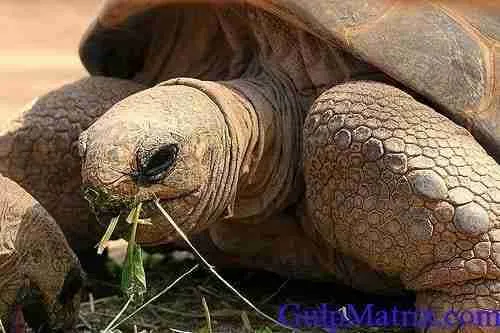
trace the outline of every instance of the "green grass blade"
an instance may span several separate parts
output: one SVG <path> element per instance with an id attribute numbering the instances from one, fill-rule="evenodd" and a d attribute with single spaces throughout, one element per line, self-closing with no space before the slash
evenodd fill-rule
<path id="1" fill-rule="evenodd" d="M 140 203 L 134 208 L 133 208 L 126 219 L 127 223 L 131 224 L 138 223 L 136 224 L 152 225 L 152 223 L 150 218 L 144 219 L 140 219 L 140 213 L 142 209 L 142 203 Z"/>
<path id="2" fill-rule="evenodd" d="M 141 311 L 147 306 L 155 301 L 166 293 L 171 289 L 179 282 L 187 276 L 196 270 L 199 266 L 198 264 L 197 264 L 180 276 L 160 292 L 143 304 L 133 312 L 111 328 L 112 331 Z"/>
<path id="3" fill-rule="evenodd" d="M 204 309 L 206 321 L 206 325 L 207 327 L 208 333 L 213 333 L 212 326 L 212 324 L 210 312 L 205 297 L 202 296 L 202 304 Z"/>
<path id="4" fill-rule="evenodd" d="M 121 290 L 130 297 L 135 296 L 142 298 L 142 296 L 147 290 L 146 277 L 143 264 L 143 256 L 141 247 L 137 244 L 135 240 L 140 213 L 142 205 L 138 204 L 131 212 L 126 220 L 132 223 L 132 229 L 127 249 L 126 259 L 123 268 L 121 278 Z"/>
<path id="5" fill-rule="evenodd" d="M 101 255 L 106 247 L 113 233 L 120 218 L 120 214 L 118 216 L 111 219 L 110 223 L 107 228 L 105 233 L 98 244 L 97 245 L 98 250 L 97 251 L 98 254 Z"/>
<path id="6" fill-rule="evenodd" d="M 139 220 L 140 210 L 141 212 L 142 205 L 140 202 L 138 205 L 131 210 L 126 220 L 129 224 L 134 224 L 135 222 L 135 221 Z"/>
<path id="7" fill-rule="evenodd" d="M 143 258 L 141 246 L 134 244 L 128 248 L 126 260 L 122 271 L 121 282 L 121 288 L 123 292 L 129 296 L 137 296 L 140 298 L 147 291 L 146 276 L 143 265 Z"/>
<path id="8" fill-rule="evenodd" d="M 144 268 L 143 263 L 143 252 L 141 248 L 138 244 L 136 244 L 134 254 L 133 267 L 134 265 L 134 280 L 140 293 L 141 294 L 145 293 L 147 289 L 146 277 Z"/>

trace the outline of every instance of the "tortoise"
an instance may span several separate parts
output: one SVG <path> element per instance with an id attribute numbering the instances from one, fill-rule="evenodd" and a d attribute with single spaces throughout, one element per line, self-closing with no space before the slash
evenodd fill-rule
<path id="1" fill-rule="evenodd" d="M 41 99 L 1 136 L 3 157 L 0 170 L 32 191 L 55 217 L 75 247 L 85 247 L 91 237 L 89 218 L 59 219 L 68 214 L 48 205 L 61 200 L 84 211 L 84 200 L 75 193 L 80 184 L 94 214 L 102 221 L 123 211 L 139 201 L 146 203 L 145 215 L 153 219 L 153 226 L 140 226 L 139 239 L 144 245 L 152 245 L 176 241 L 176 233 L 151 206 L 157 198 L 189 236 L 206 232 L 219 249 L 246 264 L 288 274 L 327 273 L 356 288 L 380 293 L 404 288 L 416 291 L 418 308 L 430 308 L 439 316 L 450 310 L 500 309 L 500 232 L 498 228 L 500 209 L 500 137 L 497 124 L 500 105 L 500 6 L 492 0 L 478 3 L 413 1 L 265 0 L 232 1 L 106 0 L 81 41 L 80 58 L 92 77 L 51 93 L 50 101 Z M 486 332 L 494 328 L 456 322 L 444 332 Z M 37 135 L 48 138 L 40 147 L 31 139 Z M 41 153 L 51 152 L 50 158 L 40 159 Z M 444 328 L 429 327 L 428 333 Z"/>
<path id="2" fill-rule="evenodd" d="M 72 328 L 77 317 L 84 276 L 78 260 L 55 221 L 41 205 L 28 193 L 17 184 L 9 179 L 0 175 L 0 186 L 3 192 L 0 199 L 0 320 L 6 332 L 24 332 L 26 323 L 37 332 L 63 332 Z"/>

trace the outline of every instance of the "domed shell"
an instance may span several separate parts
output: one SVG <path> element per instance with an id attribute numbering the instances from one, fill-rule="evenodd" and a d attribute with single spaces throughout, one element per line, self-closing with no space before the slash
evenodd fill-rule
<path id="1" fill-rule="evenodd" d="M 136 79 L 135 74 L 141 70 L 149 43 L 148 33 L 153 27 L 154 13 L 159 7 L 168 13 L 162 18 L 165 34 L 172 36 L 170 43 L 178 44 L 187 42 L 176 38 L 175 20 L 192 20 L 192 26 L 204 23 L 206 32 L 203 38 L 210 38 L 211 48 L 221 59 L 246 56 L 236 53 L 237 46 L 225 53 L 221 49 L 232 47 L 217 42 L 215 31 L 221 21 L 211 20 L 203 16 L 203 10 L 195 11 L 191 16 L 177 15 L 180 10 L 202 3 L 208 8 L 222 8 L 226 6 L 253 6 L 273 14 L 280 19 L 307 31 L 327 43 L 340 46 L 346 51 L 379 69 L 403 85 L 423 96 L 431 104 L 468 129 L 499 162 L 500 158 L 500 4 L 497 0 L 477 1 L 452 0 L 433 2 L 421 0 L 407 1 L 381 0 L 242 0 L 106 0 L 82 40 L 80 50 L 82 61 L 91 74 L 113 76 Z M 168 60 L 179 62 L 177 76 L 197 76 L 198 72 L 187 71 L 189 60 L 178 59 Z M 225 78 L 238 77 L 239 70 L 222 68 L 210 69 L 225 74 Z M 203 43 L 202 38 L 192 37 L 194 43 Z"/>

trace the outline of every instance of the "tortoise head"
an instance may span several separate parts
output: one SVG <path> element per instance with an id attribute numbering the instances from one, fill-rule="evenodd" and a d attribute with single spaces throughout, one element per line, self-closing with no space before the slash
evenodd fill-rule
<path id="1" fill-rule="evenodd" d="M 8 194 L 0 204 L 4 213 L 0 218 L 0 286 L 0 316 L 8 331 L 18 332 L 26 324 L 37 332 L 63 332 L 71 330 L 76 320 L 79 308 L 81 292 L 84 282 L 84 274 L 77 258 L 69 246 L 62 232 L 54 220 L 42 206 L 14 182 L 0 176 L 0 184 L 3 190 Z"/>
<path id="2" fill-rule="evenodd" d="M 151 218 L 154 226 L 140 226 L 138 237 L 141 243 L 156 244 L 170 241 L 177 235 L 155 208 L 152 201 L 158 199 L 187 233 L 202 229 L 215 218 L 221 215 L 234 189 L 232 178 L 237 174 L 234 135 L 229 129 L 221 107 L 211 94 L 194 86 L 202 81 L 186 79 L 183 83 L 175 80 L 138 93 L 119 102 L 80 136 L 80 153 L 83 160 L 82 175 L 85 195 L 99 220 L 105 223 L 113 216 L 126 214 L 135 203 L 144 202 L 143 217 Z"/>

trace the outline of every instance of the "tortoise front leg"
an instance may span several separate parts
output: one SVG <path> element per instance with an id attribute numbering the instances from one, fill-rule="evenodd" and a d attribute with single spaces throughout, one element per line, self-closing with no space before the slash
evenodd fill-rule
<path id="1" fill-rule="evenodd" d="M 315 102 L 305 124 L 304 153 L 306 188 L 306 209 L 314 230 L 332 247 L 368 264 L 372 268 L 400 278 L 406 287 L 417 291 L 420 304 L 431 305 L 442 313 L 443 309 L 477 310 L 500 310 L 500 299 L 497 288 L 500 275 L 500 238 L 498 227 L 500 220 L 500 167 L 484 150 L 466 130 L 400 90 L 380 83 L 358 82 L 337 86 L 322 94 Z M 449 326 L 429 328 L 428 332 L 488 332 L 489 328 L 471 324 L 466 328 Z"/>
<path id="2" fill-rule="evenodd" d="M 80 161 L 75 144 L 78 140 L 79 134 L 89 126 L 116 102 L 144 88 L 140 85 L 129 81 L 100 77 L 89 77 L 64 86 L 37 99 L 34 104 L 15 119 L 1 128 L 0 133 L 0 172 L 18 183 L 28 191 L 45 207 L 61 226 L 71 245 L 77 248 L 85 248 L 95 238 L 99 237 L 99 233 L 94 230 L 96 223 L 89 223 L 93 217 L 80 193 L 81 178 Z"/>
<path id="3" fill-rule="evenodd" d="M 258 269 L 262 269 L 286 276 L 297 278 L 308 278 L 325 276 L 328 271 L 321 272 L 322 268 L 319 260 L 318 249 L 311 241 L 307 239 L 295 217 L 284 214 L 277 214 L 257 223 L 243 223 L 236 221 L 218 221 L 211 226 L 209 233 L 213 242 L 230 260 L 232 256 L 233 261 L 244 267 Z"/>
<path id="4" fill-rule="evenodd" d="M 236 221 L 219 221 L 209 228 L 211 239 L 222 252 L 218 258 L 229 263 L 234 262 L 241 266 L 249 268 L 262 269 L 292 278 L 337 280 L 355 288 L 376 293 L 393 294 L 399 294 L 403 287 L 396 281 L 372 269 L 365 263 L 345 255 L 334 249 L 324 247 L 324 242 L 314 235 L 307 235 L 298 218 L 295 214 L 280 213 L 266 218 L 258 223 L 240 223 Z M 368 280 L 371 285 L 366 285 Z"/>
<path id="5" fill-rule="evenodd" d="M 500 314 L 499 301 L 500 281 L 489 279 L 480 279 L 470 281 L 440 286 L 439 290 L 426 290 L 417 294 L 417 307 L 421 309 L 429 309 L 433 315 L 433 318 L 428 318 L 427 323 L 432 321 L 432 325 L 422 325 L 423 330 L 427 333 L 446 333 L 450 332 L 465 333 L 491 333 L 498 332 L 500 324 Z M 429 327 L 425 331 L 425 326 Z M 421 323 L 425 324 L 426 320 Z"/>

